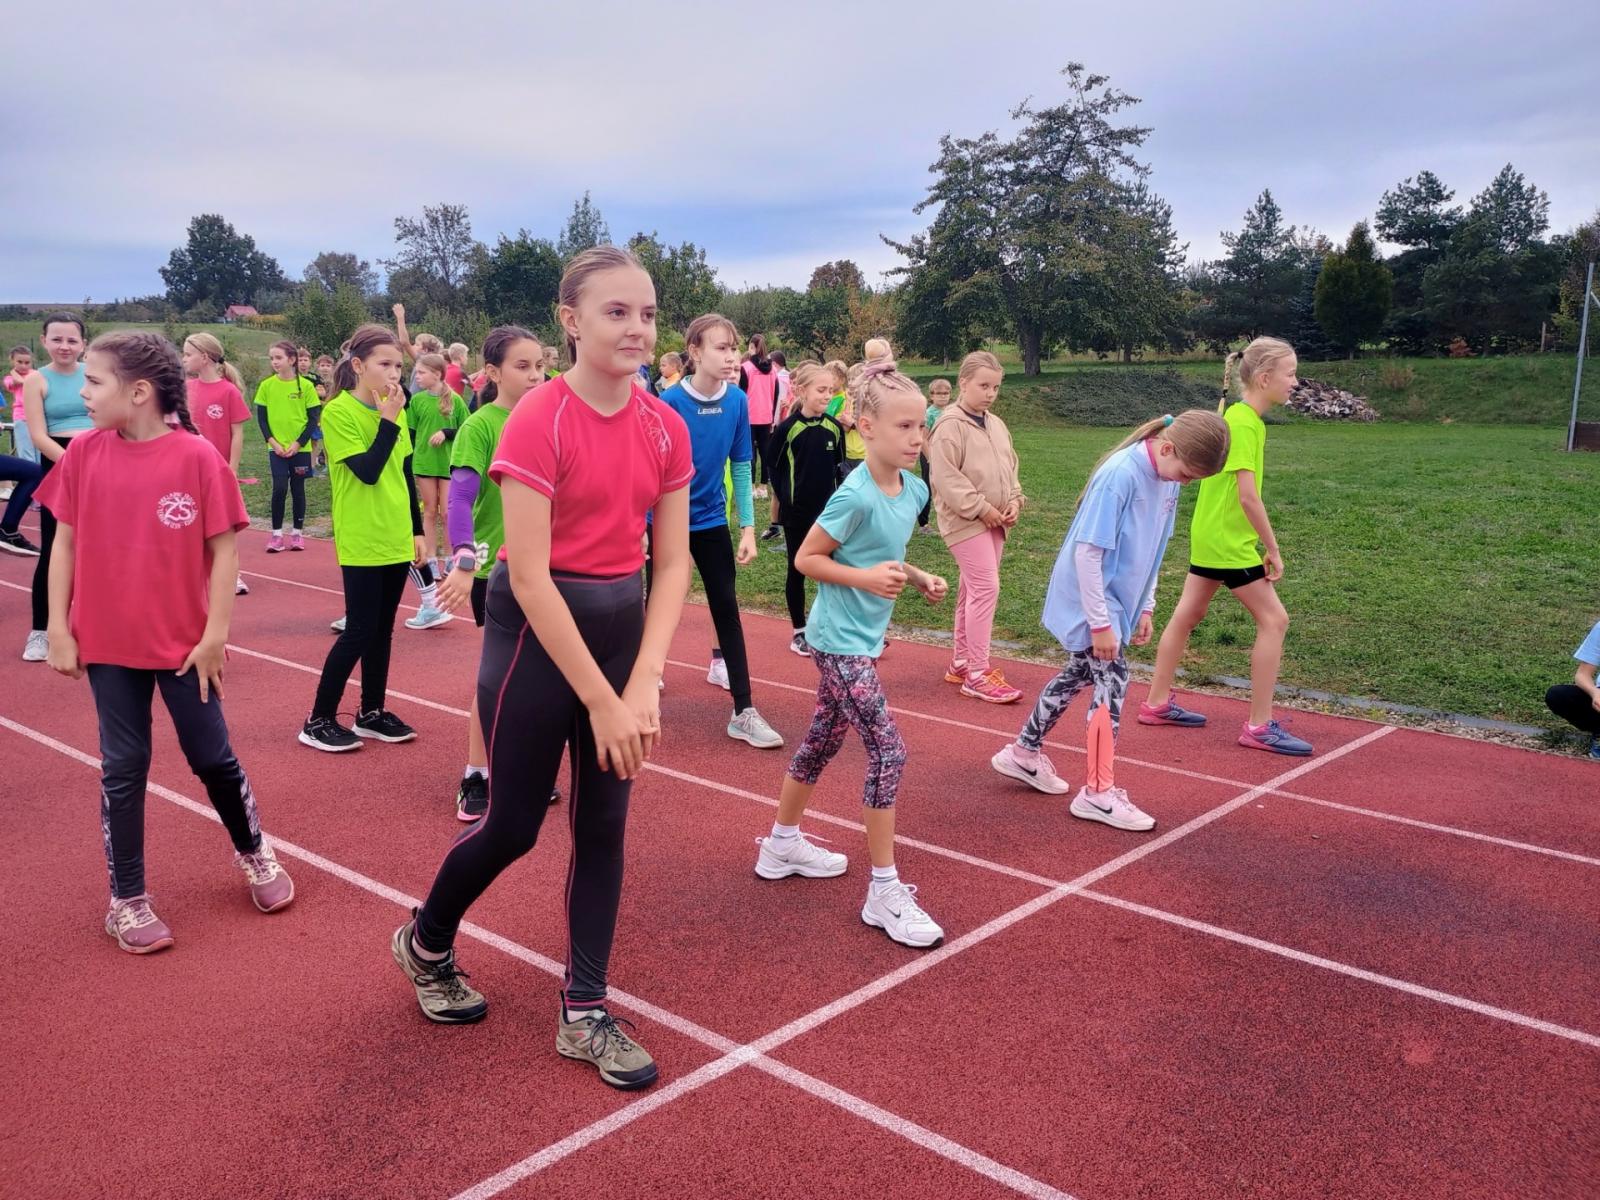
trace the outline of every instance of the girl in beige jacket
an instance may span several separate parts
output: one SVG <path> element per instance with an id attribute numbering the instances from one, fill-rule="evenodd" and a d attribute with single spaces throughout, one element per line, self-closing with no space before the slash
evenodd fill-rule
<path id="1" fill-rule="evenodd" d="M 1004 375 L 997 358 L 986 350 L 968 354 L 959 368 L 957 401 L 946 408 L 934 424 L 927 449 L 934 506 L 940 532 L 960 567 L 960 581 L 955 606 L 953 659 L 945 677 L 948 683 L 960 685 L 961 694 L 993 704 L 1014 703 L 1023 694 L 990 665 L 990 641 L 999 592 L 999 568 L 1007 535 L 1015 525 L 1024 502 L 1018 474 L 1018 461 L 1007 426 L 992 410 Z"/>

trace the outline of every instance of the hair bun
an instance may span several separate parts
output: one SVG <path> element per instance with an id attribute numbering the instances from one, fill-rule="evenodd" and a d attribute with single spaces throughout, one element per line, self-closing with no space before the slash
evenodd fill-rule
<path id="1" fill-rule="evenodd" d="M 865 364 L 861 373 L 861 378 L 866 379 L 884 375 L 896 373 L 898 369 L 897 363 L 891 358 L 884 358 L 871 361 Z"/>

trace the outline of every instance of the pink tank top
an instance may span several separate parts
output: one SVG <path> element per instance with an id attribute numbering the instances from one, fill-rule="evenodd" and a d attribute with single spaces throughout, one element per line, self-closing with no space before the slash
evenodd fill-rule
<path id="1" fill-rule="evenodd" d="M 744 365 L 747 384 L 746 392 L 748 400 L 749 421 L 753 425 L 769 425 L 773 423 L 777 381 L 776 370 L 762 372 L 748 359 Z"/>

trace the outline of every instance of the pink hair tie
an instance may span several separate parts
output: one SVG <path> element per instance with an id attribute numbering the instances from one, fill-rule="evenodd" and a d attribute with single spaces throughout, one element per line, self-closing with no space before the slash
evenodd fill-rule
<path id="1" fill-rule="evenodd" d="M 173 427 L 181 427 L 181 421 L 176 411 L 164 414 L 164 420 L 167 425 Z"/>
<path id="2" fill-rule="evenodd" d="M 865 365 L 862 372 L 862 378 L 869 378 L 897 372 L 897 362 L 891 358 L 875 360 Z"/>

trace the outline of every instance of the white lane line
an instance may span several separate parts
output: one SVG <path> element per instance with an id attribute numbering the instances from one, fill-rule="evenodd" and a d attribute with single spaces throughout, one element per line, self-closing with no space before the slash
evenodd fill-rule
<path id="1" fill-rule="evenodd" d="M 624 991 L 612 987 L 608 992 L 618 1005 L 722 1053 L 721 1057 L 657 1091 L 539 1151 L 459 1194 L 477 1200 L 484 1200 L 641 1117 L 761 1057 L 757 1048 L 736 1042 Z M 858 1116 L 1029 1196 L 1071 1200 L 1070 1196 L 964 1146 L 781 1063 L 766 1060 L 762 1069 Z M 410 911 L 420 900 L 292 842 L 268 834 L 275 850 Z M 559 979 L 565 973 L 561 963 L 468 921 L 459 928 L 465 935 Z M 57 739 L 0 715 L 0 726 L 97 771 L 101 760 Z M 152 781 L 147 790 L 185 810 L 220 824 L 220 818 L 210 807 Z"/>
<path id="2" fill-rule="evenodd" d="M 1600 1048 L 1600 1036 L 1390 976 L 1381 974 L 1135 902 L 1088 889 L 1077 892 L 1079 897 L 1228 941 L 1307 965 L 1392 989 L 1595 1048 Z"/>

